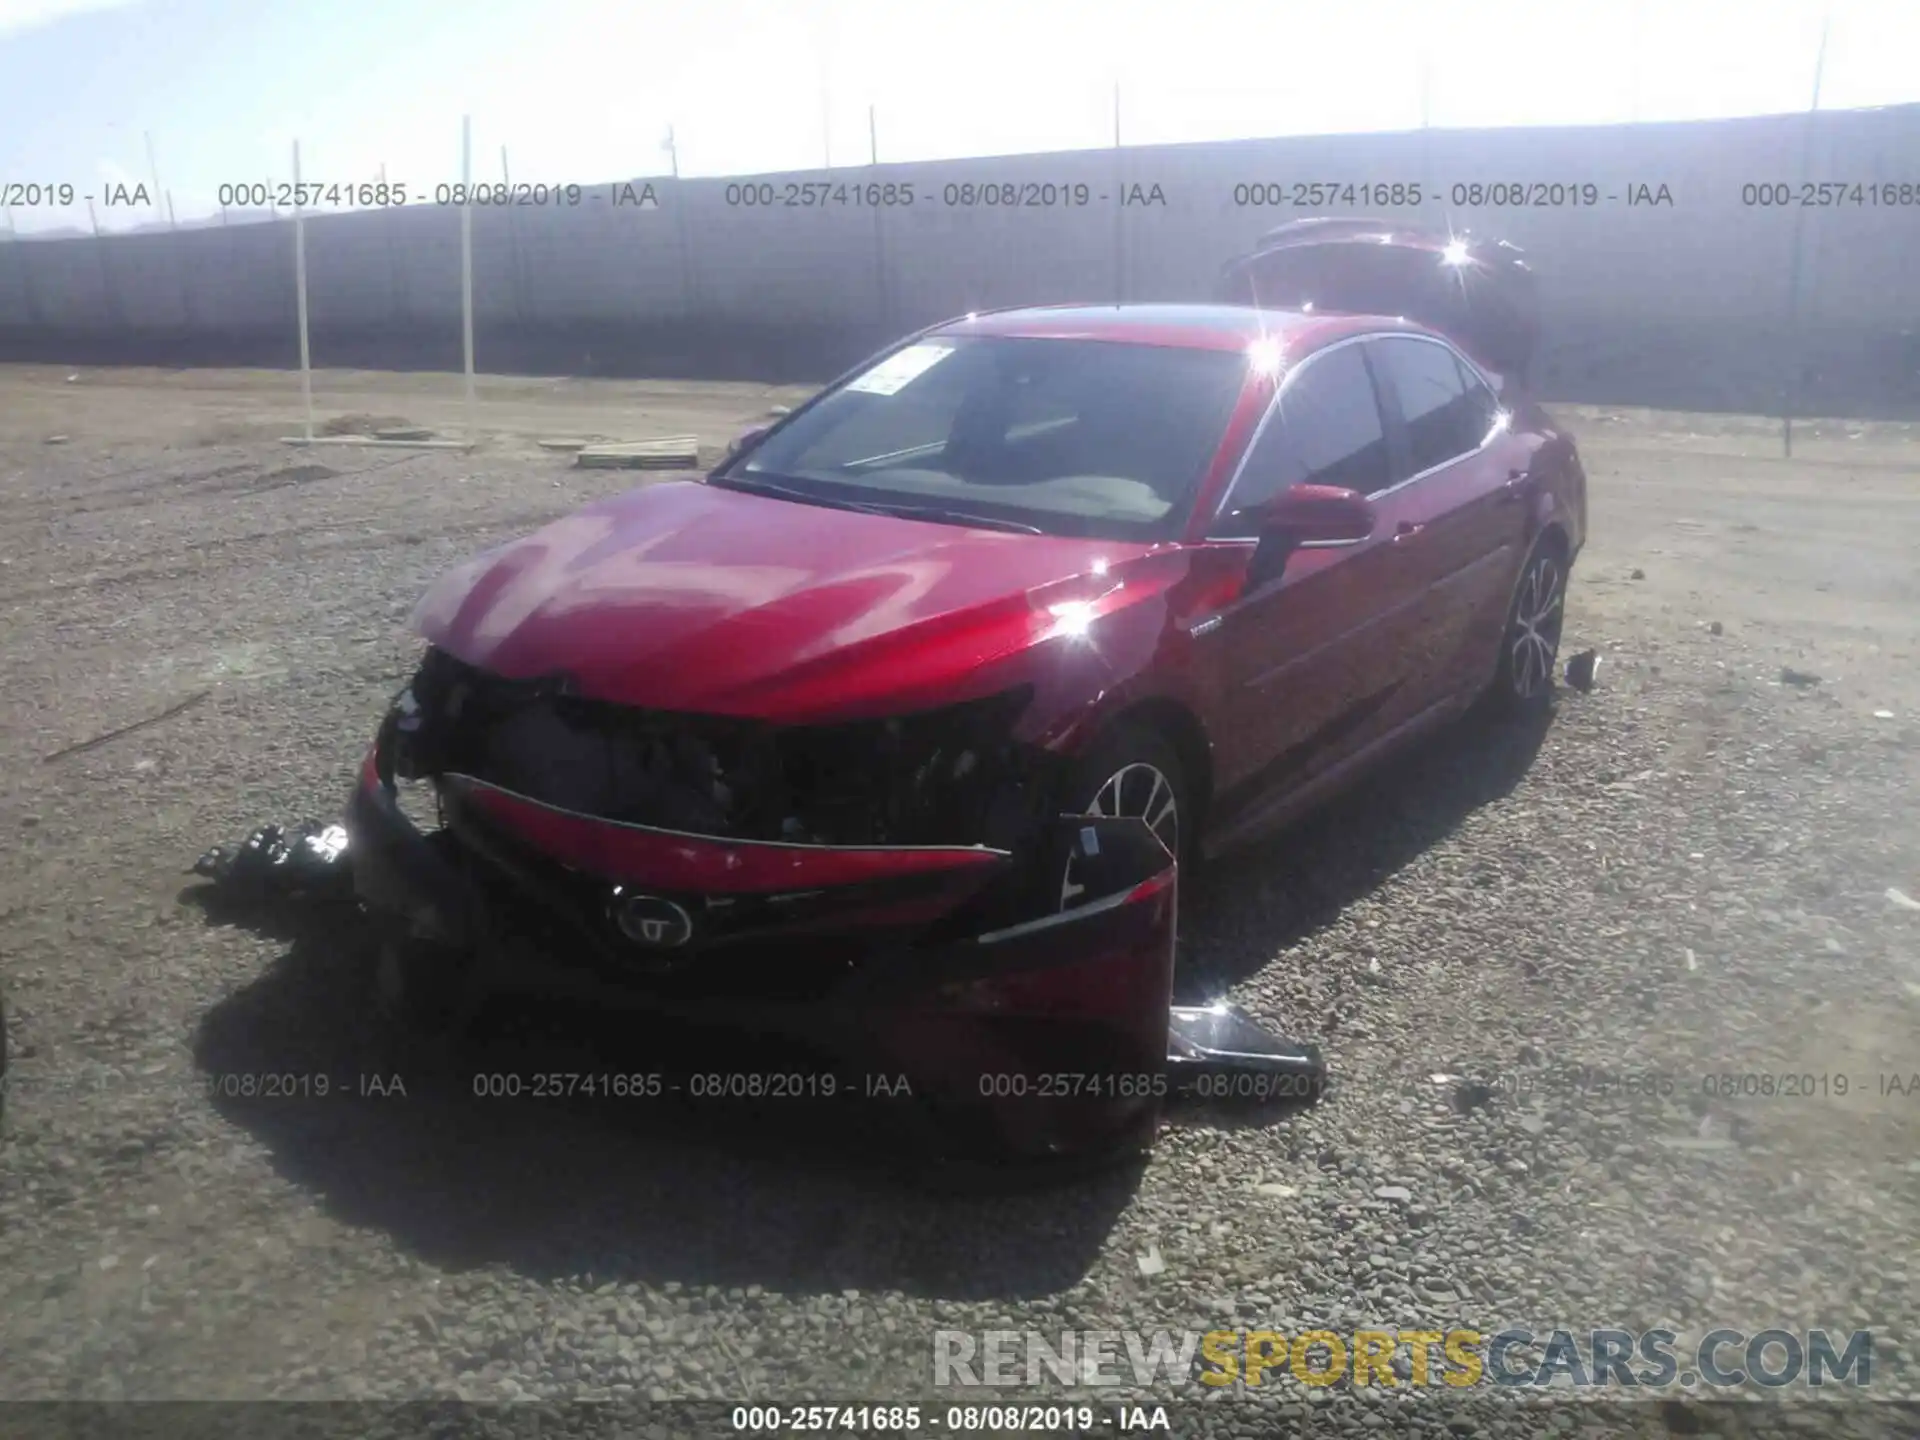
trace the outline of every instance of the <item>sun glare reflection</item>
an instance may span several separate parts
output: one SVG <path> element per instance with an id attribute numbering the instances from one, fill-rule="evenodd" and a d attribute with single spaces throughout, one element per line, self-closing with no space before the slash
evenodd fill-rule
<path id="1" fill-rule="evenodd" d="M 1095 615 L 1095 604 L 1090 601 L 1072 601 L 1051 606 L 1048 611 L 1054 618 L 1054 624 L 1049 637 L 1064 637 L 1072 639 L 1085 639 L 1089 632 Z"/>

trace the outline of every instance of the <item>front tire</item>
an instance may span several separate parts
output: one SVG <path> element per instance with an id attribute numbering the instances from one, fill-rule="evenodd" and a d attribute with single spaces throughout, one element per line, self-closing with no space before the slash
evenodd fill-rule
<path id="1" fill-rule="evenodd" d="M 1065 813 L 1142 819 L 1177 861 L 1185 857 L 1193 842 L 1190 795 L 1178 752 L 1166 738 L 1150 727 L 1122 723 L 1101 736 L 1075 764 L 1068 783 Z M 1069 859 L 1060 882 L 1058 905 L 1063 912 L 1087 901 L 1076 874 L 1076 863 Z"/>
<path id="2" fill-rule="evenodd" d="M 1545 707 L 1552 696 L 1564 619 L 1565 597 L 1570 564 L 1561 545 L 1551 536 L 1537 543 L 1524 566 L 1509 607 L 1502 635 L 1498 666 L 1489 697 L 1496 708 L 1509 714 L 1523 714 Z"/>

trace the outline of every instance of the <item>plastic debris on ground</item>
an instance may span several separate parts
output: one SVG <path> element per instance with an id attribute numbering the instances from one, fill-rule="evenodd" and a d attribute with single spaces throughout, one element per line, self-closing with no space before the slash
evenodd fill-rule
<path id="1" fill-rule="evenodd" d="M 345 892 L 351 886 L 351 868 L 347 862 L 348 832 L 340 825 L 308 821 L 290 828 L 272 824 L 256 828 L 238 847 L 217 846 L 203 854 L 192 866 L 192 872 L 236 891 L 328 894 Z"/>
<path id="2" fill-rule="evenodd" d="M 1566 683 L 1581 693 L 1590 692 L 1594 687 L 1602 658 L 1592 649 L 1575 655 L 1567 661 L 1564 672 Z"/>

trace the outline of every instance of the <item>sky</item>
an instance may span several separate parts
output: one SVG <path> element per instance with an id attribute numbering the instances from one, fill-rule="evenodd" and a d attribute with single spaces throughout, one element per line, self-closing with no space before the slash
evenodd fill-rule
<path id="1" fill-rule="evenodd" d="M 217 214 L 222 183 L 289 181 L 296 138 L 307 182 L 362 182 L 381 173 L 419 193 L 462 176 L 462 116 L 471 116 L 475 177 L 518 181 L 594 183 L 669 172 L 668 127 L 683 176 L 709 176 L 862 165 L 870 159 L 869 108 L 882 162 L 1038 152 L 1113 144 L 1117 86 L 1120 136 L 1126 144 L 1413 128 L 1616 123 L 1803 111 L 1811 100 L 1824 16 L 1829 35 L 1819 104 L 1827 109 L 1920 101 L 1920 5 L 1911 0 L 1370 0 L 1182 0 L 1178 5 L 1124 0 L 275 0 L 0 0 L 0 200 L 31 198 L 20 186 L 69 184 L 98 198 L 101 229 L 122 229 L 166 219 L 166 207 L 105 207 L 109 187 L 160 184 L 181 220 Z M 0 223 L 22 233 L 91 224 L 83 202 L 13 205 Z"/>

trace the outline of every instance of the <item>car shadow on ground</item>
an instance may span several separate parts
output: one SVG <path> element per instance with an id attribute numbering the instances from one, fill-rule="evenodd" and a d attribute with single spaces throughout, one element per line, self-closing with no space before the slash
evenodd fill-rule
<path id="1" fill-rule="evenodd" d="M 458 1045 L 408 1042 L 367 1012 L 373 937 L 348 905 L 312 902 L 236 906 L 209 887 L 190 887 L 181 897 L 204 908 L 210 923 L 241 925 L 289 946 L 260 977 L 214 1005 L 200 1024 L 193 1055 L 222 1114 L 267 1146 L 276 1169 L 344 1223 L 383 1228 L 410 1251 L 452 1270 L 501 1263 L 539 1279 L 580 1276 L 810 1293 L 888 1288 L 951 1299 L 1020 1298 L 1061 1292 L 1083 1278 L 1140 1181 L 1138 1163 L 1087 1176 L 1066 1189 L 1002 1189 L 949 1195 L 902 1182 L 895 1169 L 902 1153 L 884 1101 L 792 1098 L 752 1107 L 690 1103 L 673 1097 L 533 1096 L 548 1075 L 644 1073 L 663 1044 L 684 1064 L 690 1037 L 565 1003 L 493 1006 Z M 784 1069 L 793 1059 L 731 1049 L 710 1054 L 714 1071 Z M 496 1094 L 507 1076 L 518 1098 Z"/>
<path id="2" fill-rule="evenodd" d="M 635 1030 L 635 1022 L 563 1005 L 497 1007 L 458 1048 L 402 1042 L 367 1011 L 373 939 L 351 907 L 337 902 L 237 903 L 204 886 L 182 892 L 216 924 L 241 925 L 289 947 L 260 977 L 213 1006 L 200 1025 L 193 1054 L 223 1115 L 267 1146 L 276 1169 L 345 1223 L 380 1227 L 419 1256 L 452 1269 L 503 1263 L 526 1275 L 764 1288 L 789 1294 L 880 1288 L 958 1300 L 1056 1295 L 1084 1278 L 1141 1180 L 1138 1163 L 1093 1175 L 1062 1189 L 954 1196 L 903 1186 L 888 1174 L 895 1140 L 866 1102 L 781 1101 L 750 1112 L 656 1100 L 532 1096 L 538 1075 L 644 1071 L 651 1043 L 687 1039 Z M 1198 886 L 1183 989 L 1219 993 L 1446 833 L 1471 809 L 1513 786 L 1545 726 L 1524 732 L 1463 729 L 1436 742 L 1293 834 L 1215 870 Z M 518 1076 L 519 1098 L 487 1093 L 503 1075 Z M 744 1068 L 738 1050 L 714 1055 L 715 1069 Z"/>
<path id="3" fill-rule="evenodd" d="M 1278 954 L 1326 925 L 1409 863 L 1446 838 L 1474 811 L 1510 793 L 1527 774 L 1552 725 L 1552 710 L 1493 720 L 1477 710 L 1408 751 L 1291 829 L 1250 846 L 1202 869 L 1182 895 L 1182 939 L 1175 1000 L 1192 1004 L 1206 1003 L 1265 966 Z"/>

